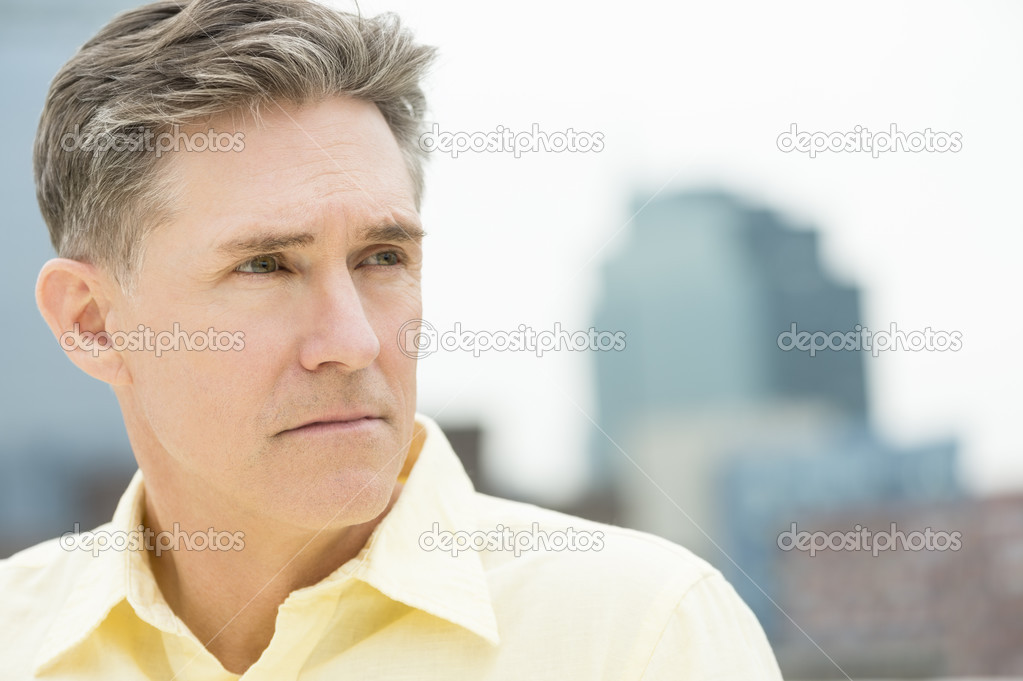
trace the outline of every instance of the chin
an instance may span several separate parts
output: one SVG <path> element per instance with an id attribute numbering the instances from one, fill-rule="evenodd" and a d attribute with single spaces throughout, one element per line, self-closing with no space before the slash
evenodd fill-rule
<path id="1" fill-rule="evenodd" d="M 350 472 L 334 484 L 321 484 L 316 498 L 306 497 L 300 501 L 308 521 L 303 523 L 315 530 L 331 527 L 339 528 L 368 522 L 383 513 L 391 499 L 397 478 L 397 471 L 365 471 L 354 475 Z M 309 486 L 310 491 L 316 487 Z"/>

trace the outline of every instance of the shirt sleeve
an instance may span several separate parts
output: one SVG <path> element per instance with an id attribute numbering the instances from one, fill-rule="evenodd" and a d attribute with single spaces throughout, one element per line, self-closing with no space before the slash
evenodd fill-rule
<path id="1" fill-rule="evenodd" d="M 700 580 L 685 593 L 672 613 L 656 645 L 641 677 L 642 681 L 682 680 L 703 681 L 781 681 L 782 677 L 772 650 L 760 625 L 751 611 L 720 573 L 715 573 Z"/>

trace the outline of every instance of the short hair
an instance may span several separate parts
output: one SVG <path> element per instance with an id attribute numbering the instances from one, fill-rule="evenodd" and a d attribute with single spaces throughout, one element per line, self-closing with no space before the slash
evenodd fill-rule
<path id="1" fill-rule="evenodd" d="M 417 44 L 396 15 L 388 13 L 369 18 L 328 8 L 310 0 L 164 0 L 119 14 L 78 50 L 53 79 L 41 117 L 34 146 L 34 170 L 38 202 L 57 255 L 103 266 L 130 292 L 142 259 L 144 236 L 172 215 L 172 186 L 159 175 L 159 154 L 107 147 L 101 154 L 78 145 L 65 151 L 67 133 L 72 132 L 79 140 L 162 133 L 218 115 L 246 109 L 257 118 L 268 104 L 286 102 L 298 105 L 335 96 L 349 96 L 374 103 L 394 134 L 412 181 L 417 209 L 423 197 L 425 151 L 418 145 L 427 103 L 420 82 L 435 56 L 436 48 Z"/>

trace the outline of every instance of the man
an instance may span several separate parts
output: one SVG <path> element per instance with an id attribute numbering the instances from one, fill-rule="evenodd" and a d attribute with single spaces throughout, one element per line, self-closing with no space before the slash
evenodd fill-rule
<path id="1" fill-rule="evenodd" d="M 416 44 L 393 17 L 360 18 L 301 0 L 160 2 L 120 15 L 80 50 L 53 80 L 36 141 L 36 181 L 40 204 L 59 257 L 44 264 L 36 287 L 39 309 L 73 363 L 114 388 L 139 469 L 110 523 L 89 534 L 65 536 L 19 553 L 0 567 L 3 678 L 162 679 L 778 679 L 777 667 L 759 625 L 718 572 L 683 549 L 655 537 L 476 494 L 437 424 L 415 411 L 416 362 L 400 339 L 421 313 L 423 152 L 417 147 L 425 105 L 419 82 L 434 50 Z"/>

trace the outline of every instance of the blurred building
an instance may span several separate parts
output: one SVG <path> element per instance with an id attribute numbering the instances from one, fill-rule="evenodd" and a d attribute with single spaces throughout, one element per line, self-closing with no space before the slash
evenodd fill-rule
<path id="1" fill-rule="evenodd" d="M 777 638 L 779 628 L 787 624 L 785 605 L 770 595 L 778 592 L 776 561 L 778 536 L 797 525 L 815 521 L 817 517 L 851 507 L 925 504 L 958 500 L 962 495 L 957 472 L 956 443 L 949 440 L 900 449 L 884 442 L 862 425 L 828 432 L 826 438 L 809 446 L 796 444 L 766 446 L 761 444 L 726 453 L 716 471 L 717 477 L 713 486 L 722 530 L 720 543 L 730 558 L 720 566 L 772 638 Z"/>
<path id="2" fill-rule="evenodd" d="M 594 433 L 593 457 L 598 483 L 616 494 L 622 524 L 659 534 L 688 547 L 721 569 L 755 612 L 773 642 L 777 642 L 787 619 L 777 577 L 777 536 L 791 521 L 864 504 L 947 502 L 961 497 L 955 441 L 900 448 L 884 442 L 869 425 L 864 352 L 847 350 L 802 351 L 778 340 L 784 332 L 854 332 L 861 322 L 859 290 L 836 279 L 821 263 L 816 230 L 792 224 L 773 212 L 748 206 L 724 192 L 686 192 L 635 204 L 631 241 L 604 266 L 604 294 L 594 319 L 598 329 L 627 332 L 625 351 L 595 353 L 600 423 L 605 433 Z"/>
<path id="3" fill-rule="evenodd" d="M 39 451 L 20 454 L 9 453 L 0 460 L 0 559 L 42 541 L 75 530 L 76 522 L 81 531 L 89 530 L 109 520 L 136 467 L 130 452 L 124 452 L 123 460 L 106 454 L 68 448 L 62 451 Z"/>
<path id="4" fill-rule="evenodd" d="M 835 666 L 854 678 L 919 678 L 944 676 L 1023 677 L 1023 496 L 1015 496 L 925 504 L 889 504 L 856 506 L 806 519 L 798 528 L 813 533 L 849 533 L 859 527 L 871 530 L 871 546 L 857 550 L 789 551 L 773 546 L 778 601 L 784 604 L 787 616 L 780 624 L 774 647 L 787 678 L 846 678 Z M 884 550 L 890 539 L 876 537 L 879 532 L 895 539 L 893 548 Z M 820 653 L 822 649 L 834 660 L 834 665 Z M 934 538 L 926 541 L 928 530 Z"/>
<path id="5" fill-rule="evenodd" d="M 849 422 L 864 423 L 867 411 L 863 356 L 860 352 L 807 353 L 779 348 L 778 336 L 796 323 L 799 330 L 852 330 L 860 320 L 858 290 L 835 281 L 820 265 L 817 232 L 794 228 L 772 212 L 748 207 L 724 192 L 676 193 L 647 203 L 637 199 L 630 243 L 603 267 L 603 298 L 594 318 L 597 329 L 627 332 L 625 351 L 597 353 L 598 420 L 608 437 L 595 433 L 593 447 L 597 480 L 618 493 L 623 523 L 652 531 L 685 545 L 717 564 L 721 557 L 708 537 L 722 537 L 713 484 L 723 453 L 758 443 L 786 445 L 819 441 L 826 433 Z M 665 495 L 655 492 L 647 475 L 664 488 Z"/>

